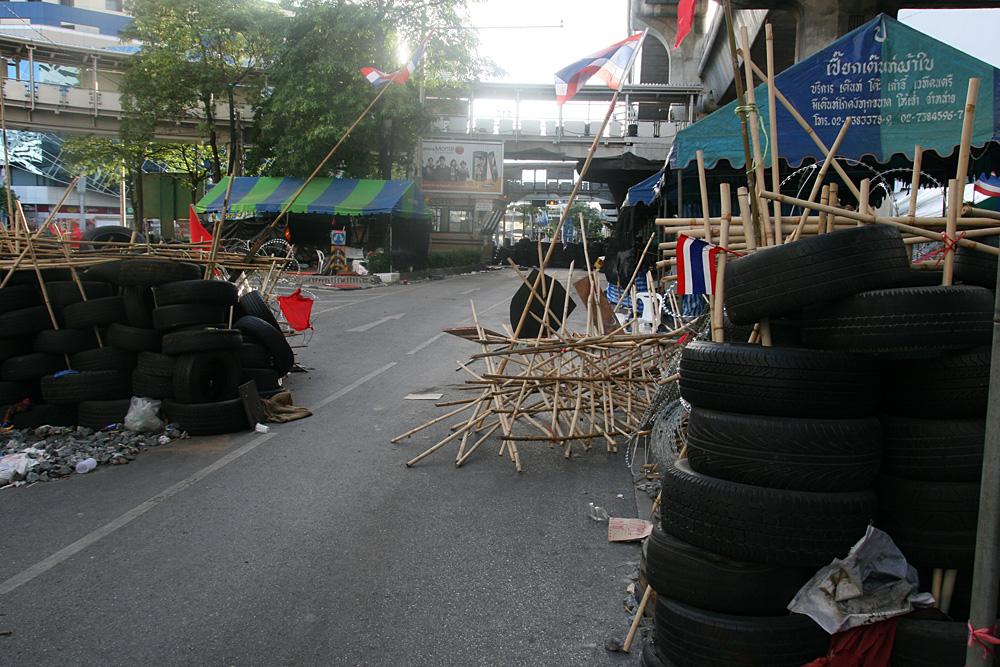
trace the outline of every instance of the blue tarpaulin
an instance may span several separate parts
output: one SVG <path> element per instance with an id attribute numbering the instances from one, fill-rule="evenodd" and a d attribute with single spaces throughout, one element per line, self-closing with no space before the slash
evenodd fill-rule
<path id="1" fill-rule="evenodd" d="M 624 205 L 634 205 L 639 203 L 650 204 L 657 198 L 657 194 L 654 190 L 659 183 L 662 173 L 658 172 L 639 183 L 629 188 Z"/>
<path id="2" fill-rule="evenodd" d="M 837 154 L 857 160 L 869 155 L 882 164 L 898 153 L 913 158 L 915 143 L 946 158 L 960 144 L 969 80 L 974 77 L 980 78 L 972 145 L 979 147 L 994 139 L 1000 113 L 1000 71 L 983 62 L 882 14 L 775 77 L 775 84 L 829 148 L 848 117 L 853 119 Z M 726 159 L 737 169 L 745 164 L 741 126 L 734 101 L 678 133 L 670 158 L 670 168 L 683 168 L 696 159 L 696 152 L 702 149 L 707 169 Z M 794 168 L 808 160 L 823 161 L 823 153 L 782 104 L 777 102 L 778 154 Z M 754 90 L 764 129 L 770 118 L 767 87 L 764 83 Z M 768 132 L 760 133 L 765 162 L 770 166 L 770 151 L 763 143 Z"/>

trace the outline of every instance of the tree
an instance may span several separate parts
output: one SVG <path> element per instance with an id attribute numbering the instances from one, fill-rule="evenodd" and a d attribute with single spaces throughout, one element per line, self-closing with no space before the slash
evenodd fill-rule
<path id="1" fill-rule="evenodd" d="M 123 182 L 122 168 L 125 167 L 124 181 L 129 191 L 136 222 L 143 220 L 142 188 L 138 186 L 145 167 L 155 164 L 163 171 L 184 174 L 185 185 L 194 191 L 209 175 L 209 147 L 189 144 L 174 144 L 76 136 L 71 136 L 63 144 L 63 161 L 70 174 L 85 176 L 102 176 L 113 184 Z"/>
<path id="2" fill-rule="evenodd" d="M 358 0 L 354 2 L 309 0 L 294 6 L 296 14 L 286 25 L 284 48 L 266 73 L 272 86 L 256 111 L 254 161 L 264 165 L 266 174 L 308 177 L 380 91 L 359 74 L 362 67 L 374 66 L 388 72 L 403 64 L 399 49 L 411 54 L 430 31 L 434 31 L 417 75 L 406 84 L 393 83 L 366 117 L 355 128 L 320 175 L 329 176 L 342 164 L 345 176 L 391 178 L 394 171 L 403 172 L 411 167 L 418 137 L 430 128 L 432 117 L 421 101 L 421 83 L 429 96 L 442 82 L 439 72 L 446 70 L 466 81 L 494 67 L 474 55 L 475 35 L 461 27 L 466 0 Z"/>
<path id="3" fill-rule="evenodd" d="M 229 103 L 229 127 L 232 134 L 238 135 L 240 123 L 236 101 L 255 100 L 264 82 L 259 73 L 277 50 L 284 15 L 278 7 L 263 0 L 126 0 L 126 10 L 134 19 L 121 31 L 121 38 L 142 41 L 142 48 L 130 58 L 120 86 L 124 108 L 129 114 L 122 138 L 139 142 L 152 140 L 155 126 L 199 108 L 204 115 L 201 131 L 210 148 L 213 178 L 218 181 L 222 176 L 221 153 L 216 105 L 219 100 Z"/>
<path id="4" fill-rule="evenodd" d="M 513 212 L 521 214 L 522 218 L 522 234 L 524 234 L 527 227 L 528 221 L 541 211 L 541 209 L 530 204 L 524 203 L 519 204 L 511 204 L 509 207 Z"/>
<path id="5" fill-rule="evenodd" d="M 601 219 L 600 214 L 595 207 L 586 202 L 574 202 L 569 208 L 567 215 L 567 225 L 572 219 L 574 227 L 579 224 L 579 218 L 581 213 L 583 214 L 585 227 L 588 238 L 599 237 L 603 237 L 603 223 Z"/>

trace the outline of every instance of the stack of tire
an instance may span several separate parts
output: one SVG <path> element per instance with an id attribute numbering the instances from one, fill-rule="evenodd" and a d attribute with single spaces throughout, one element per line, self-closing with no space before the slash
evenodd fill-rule
<path id="1" fill-rule="evenodd" d="M 786 605 L 816 569 L 845 554 L 873 521 L 895 539 L 908 559 L 912 542 L 897 530 L 900 515 L 910 522 L 920 520 L 903 508 L 915 497 L 897 498 L 899 485 L 879 474 L 884 428 L 892 432 L 896 424 L 882 416 L 885 355 L 909 355 L 921 363 L 945 358 L 943 350 L 971 348 L 989 341 L 993 298 L 990 291 L 978 286 L 914 287 L 908 256 L 899 233 L 891 227 L 873 226 L 841 231 L 758 252 L 728 264 L 725 285 L 725 312 L 735 325 L 749 325 L 767 318 L 789 318 L 802 333 L 800 347 L 763 347 L 750 344 L 695 342 L 684 349 L 680 366 L 680 394 L 691 405 L 688 456 L 664 472 L 661 524 L 644 546 L 644 570 L 657 595 L 656 631 L 642 658 L 647 666 L 710 667 L 726 665 L 797 666 L 824 655 L 830 638 L 809 617 L 788 614 Z M 931 512 L 941 510 L 939 488 L 919 506 Z M 893 658 L 895 667 L 925 664 Z M 896 402 L 909 403 L 910 391 Z"/>
<path id="2" fill-rule="evenodd" d="M 50 270 L 41 276 L 59 329 L 54 328 L 34 272 L 17 272 L 0 292 L 0 405 L 9 406 L 30 398 L 31 410 L 13 412 L 12 426 L 25 429 L 45 424 L 102 428 L 125 419 L 133 395 L 163 400 L 163 415 L 194 436 L 242 431 L 250 426 L 236 389 L 246 376 L 264 376 L 262 395 L 276 392 L 280 378 L 294 363 L 292 352 L 272 315 L 270 324 L 245 312 L 244 301 L 256 312 L 268 306 L 254 291 L 237 300 L 237 287 L 225 281 L 200 281 L 201 267 L 190 263 L 158 258 L 136 258 L 98 264 L 81 272 L 80 279 L 88 298 L 84 300 L 69 270 Z M 233 329 L 225 329 L 232 315 L 250 323 Z M 259 335 L 262 326 L 270 330 Z M 263 338 L 263 345 L 253 335 Z"/>

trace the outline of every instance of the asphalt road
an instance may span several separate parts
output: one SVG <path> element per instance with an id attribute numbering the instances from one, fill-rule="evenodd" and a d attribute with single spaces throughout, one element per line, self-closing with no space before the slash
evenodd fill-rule
<path id="1" fill-rule="evenodd" d="M 522 475 L 490 440 L 461 469 L 454 468 L 455 442 L 408 469 L 404 463 L 449 433 L 446 421 L 393 445 L 388 440 L 445 412 L 431 401 L 403 400 L 409 393 L 440 392 L 446 401 L 470 396 L 459 388 L 467 377 L 455 364 L 479 350 L 474 344 L 440 332 L 442 328 L 472 324 L 469 298 L 474 300 L 484 326 L 499 329 L 520 279 L 510 270 L 358 291 L 315 289 L 314 334 L 306 347 L 296 349 L 298 362 L 309 370 L 285 379 L 297 405 L 313 409 L 314 417 L 270 426 L 269 433 L 192 438 L 142 452 L 132 464 L 0 492 L 0 634 L 0 665 L 189 665 L 554 666 L 638 664 L 639 641 L 629 656 L 604 650 L 605 639 L 625 636 L 629 620 L 622 603 L 639 554 L 638 544 L 607 543 L 606 528 L 585 516 L 588 501 L 604 506 L 614 516 L 636 516 L 635 497 L 622 451 L 609 455 L 601 445 L 568 461 L 544 442 L 521 446 Z"/>

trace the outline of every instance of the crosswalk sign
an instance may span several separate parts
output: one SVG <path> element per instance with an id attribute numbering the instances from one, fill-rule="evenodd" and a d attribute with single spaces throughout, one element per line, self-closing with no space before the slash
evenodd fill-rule
<path id="1" fill-rule="evenodd" d="M 346 231 L 340 230 L 333 230 L 331 233 L 331 245 L 336 246 L 346 246 Z"/>

